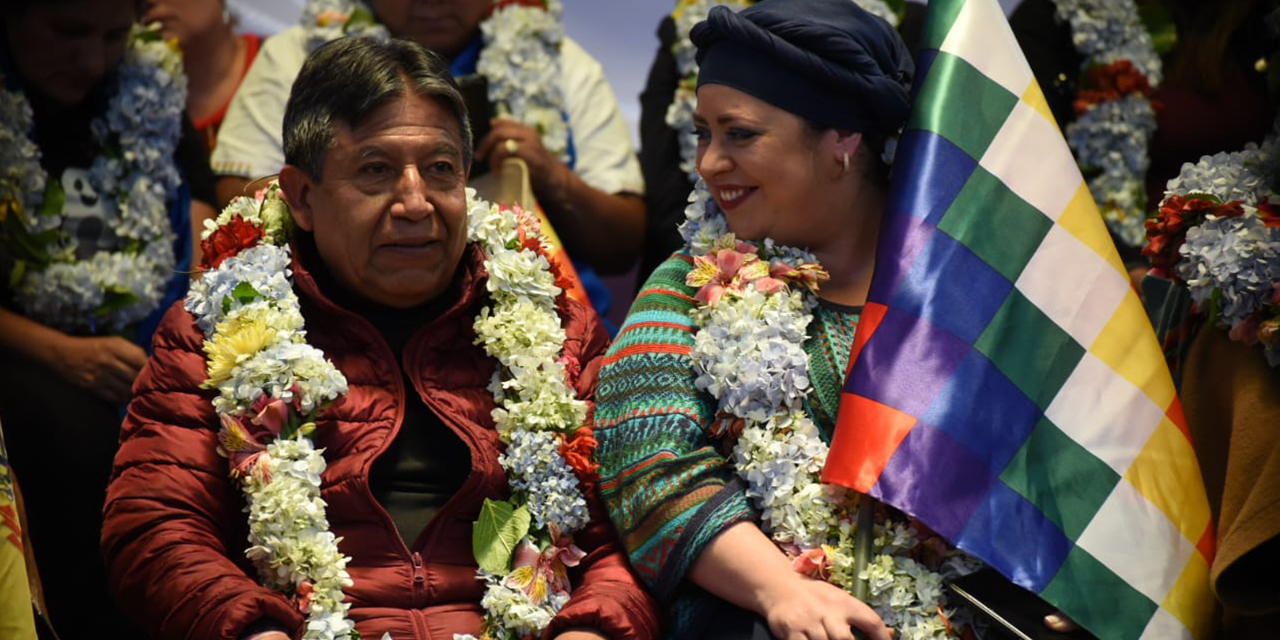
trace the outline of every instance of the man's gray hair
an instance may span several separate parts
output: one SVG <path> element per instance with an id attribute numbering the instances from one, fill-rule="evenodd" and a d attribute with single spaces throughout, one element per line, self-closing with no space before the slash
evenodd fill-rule
<path id="1" fill-rule="evenodd" d="M 457 84 L 449 72 L 447 63 L 438 55 L 411 41 L 398 39 L 380 41 L 368 38 L 345 37 L 323 44 L 309 55 L 294 82 L 284 115 L 283 134 L 285 162 L 298 167 L 314 180 L 321 181 L 324 154 L 333 141 L 333 125 L 338 122 L 354 128 L 367 116 L 386 103 L 405 96 L 408 90 L 421 97 L 434 100 L 454 117 L 462 138 L 464 164 L 469 167 L 472 157 L 472 136 L 466 108 Z"/>

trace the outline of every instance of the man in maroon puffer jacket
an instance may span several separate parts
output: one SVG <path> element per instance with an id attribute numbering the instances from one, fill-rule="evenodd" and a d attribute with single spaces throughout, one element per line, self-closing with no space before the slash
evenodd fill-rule
<path id="1" fill-rule="evenodd" d="M 488 388 L 496 365 L 477 342 L 472 326 L 478 311 L 489 303 L 483 252 L 467 240 L 465 192 L 471 141 L 463 100 L 440 60 L 412 43 L 342 39 L 315 51 L 296 80 L 285 117 L 286 166 L 279 179 L 297 225 L 291 269 L 309 340 L 346 376 L 350 390 L 343 402 L 325 412 L 313 436 L 328 462 L 320 488 L 353 584 L 345 589 L 352 619 L 365 638 L 452 640 L 455 633 L 481 635 L 483 588 L 472 551 L 472 525 L 484 500 L 509 496 L 507 477 L 497 458 L 503 449 L 490 414 L 495 402 Z M 112 584 L 120 604 L 157 639 L 300 638 L 304 617 L 290 599 L 258 584 L 244 555 L 247 527 L 240 490 L 228 477 L 229 463 L 216 452 L 218 419 L 210 402 L 217 391 L 200 388 L 207 375 L 202 333 L 187 310 L 175 305 L 156 334 L 154 355 L 137 381 L 108 493 L 102 542 Z M 653 602 L 633 576 L 594 491 L 589 491 L 590 523 L 573 538 L 586 555 L 569 573 L 575 589 L 544 635 L 561 640 L 649 640 L 660 635 Z M 570 301 L 562 308 L 566 357 L 581 364 L 573 385 L 579 399 L 591 400 L 607 339 L 592 311 Z"/>

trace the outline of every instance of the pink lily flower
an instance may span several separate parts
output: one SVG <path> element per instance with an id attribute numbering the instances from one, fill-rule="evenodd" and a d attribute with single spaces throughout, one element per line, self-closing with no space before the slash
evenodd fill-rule
<path id="1" fill-rule="evenodd" d="M 560 536 L 553 526 L 551 533 L 555 541 L 541 551 L 526 537 L 518 546 L 513 556 L 513 569 L 504 582 L 507 587 L 522 589 L 535 604 L 541 604 L 552 594 L 568 594 L 571 586 L 567 573 L 567 567 L 577 566 L 586 554 L 565 536 Z"/>

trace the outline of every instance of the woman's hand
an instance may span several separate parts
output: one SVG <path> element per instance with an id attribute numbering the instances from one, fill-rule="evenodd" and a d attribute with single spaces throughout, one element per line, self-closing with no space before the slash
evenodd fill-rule
<path id="1" fill-rule="evenodd" d="M 144 350 L 133 343 L 118 336 L 93 337 L 63 336 L 54 346 L 52 357 L 53 368 L 66 380 L 90 391 L 99 397 L 114 404 L 126 403 L 131 398 L 133 382 L 148 359 Z"/>
<path id="2" fill-rule="evenodd" d="M 688 574 L 692 581 L 713 594 L 739 607 L 755 612 L 764 617 L 772 633 L 780 640 L 854 640 L 851 626 L 860 629 L 868 640 L 892 640 L 893 634 L 870 607 L 834 585 L 811 579 L 796 572 L 788 558 L 751 522 L 739 522 L 722 531 L 705 546 Z"/>
<path id="3" fill-rule="evenodd" d="M 870 607 L 843 590 L 831 584 L 793 573 L 793 577 L 778 580 L 775 587 L 761 594 L 762 613 L 772 633 L 780 640 L 854 640 L 852 628 L 860 629 L 869 640 L 891 640 L 893 633 Z"/>

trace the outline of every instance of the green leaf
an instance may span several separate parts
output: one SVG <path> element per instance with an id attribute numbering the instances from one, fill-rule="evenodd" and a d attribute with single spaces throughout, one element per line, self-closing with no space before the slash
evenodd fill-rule
<path id="1" fill-rule="evenodd" d="M 15 258 L 30 261 L 35 266 L 41 268 L 51 262 L 45 247 L 56 240 L 61 230 L 55 229 L 32 235 L 17 215 L 8 215 L 3 222 L 3 234 L 6 241 L 8 251 Z"/>
<path id="2" fill-rule="evenodd" d="M 10 273 L 9 286 L 11 289 L 17 285 L 25 274 L 27 263 L 25 260 L 16 260 Z"/>
<path id="3" fill-rule="evenodd" d="M 473 528 L 473 552 L 480 568 L 496 575 L 507 575 L 510 571 L 512 556 L 517 545 L 528 533 L 532 521 L 526 506 L 515 508 L 510 502 L 485 499 Z"/>
<path id="4" fill-rule="evenodd" d="M 370 24 L 375 24 L 376 20 L 371 12 L 363 8 L 355 8 L 343 29 L 346 33 L 353 25 Z"/>
<path id="5" fill-rule="evenodd" d="M 263 296 L 248 282 L 240 282 L 233 290 L 231 295 L 234 299 L 242 304 L 247 304 Z"/>
<path id="6" fill-rule="evenodd" d="M 1138 4 L 1139 16 L 1151 38 L 1153 49 L 1158 55 L 1163 56 L 1172 51 L 1178 40 L 1176 25 L 1170 12 L 1160 2 L 1144 2 Z"/>
<path id="7" fill-rule="evenodd" d="M 95 311 L 96 314 L 103 315 L 116 311 L 125 307 L 138 301 L 137 296 L 127 289 L 119 286 L 104 286 L 104 301 Z"/>
<path id="8" fill-rule="evenodd" d="M 50 179 L 48 181 L 40 208 L 37 213 L 40 215 L 51 216 L 60 215 L 64 207 L 66 198 L 64 189 L 60 180 Z"/>

